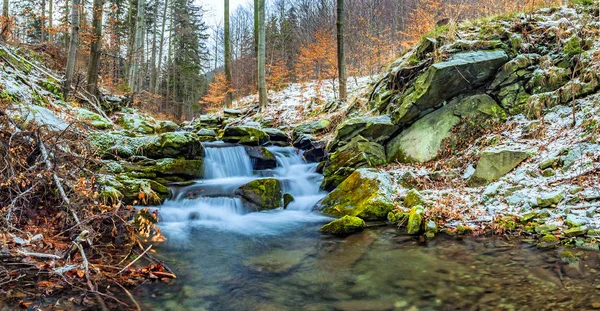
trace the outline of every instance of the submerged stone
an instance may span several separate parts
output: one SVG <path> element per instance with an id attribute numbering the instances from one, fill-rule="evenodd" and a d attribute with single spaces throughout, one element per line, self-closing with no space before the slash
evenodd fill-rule
<path id="1" fill-rule="evenodd" d="M 346 215 L 339 219 L 333 221 L 321 227 L 320 231 L 324 233 L 330 234 L 338 236 L 346 236 L 363 230 L 366 224 L 361 218 Z"/>

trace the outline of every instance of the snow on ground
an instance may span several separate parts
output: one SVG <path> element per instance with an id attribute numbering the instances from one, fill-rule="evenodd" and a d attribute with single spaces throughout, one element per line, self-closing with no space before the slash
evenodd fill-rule
<path id="1" fill-rule="evenodd" d="M 506 123 L 505 132 L 490 134 L 487 140 L 497 139 L 494 149 L 513 149 L 517 146 L 526 149 L 530 154 L 530 158 L 499 180 L 484 187 L 467 187 L 466 181 L 477 163 L 465 163 L 468 168 L 457 171 L 431 169 L 436 166 L 420 167 L 409 165 L 392 165 L 386 169 L 398 180 L 406 179 L 421 180 L 424 190 L 421 192 L 425 199 L 433 203 L 435 209 L 442 209 L 446 216 L 450 215 L 446 226 L 452 228 L 462 224 L 475 229 L 482 229 L 503 216 L 514 216 L 521 217 L 529 212 L 546 213 L 545 225 L 564 226 L 566 221 L 578 222 L 591 229 L 600 229 L 600 213 L 595 212 L 600 209 L 600 145 L 598 141 L 598 128 L 600 124 L 600 93 L 577 101 L 576 126 L 572 127 L 572 108 L 567 106 L 558 106 L 548 110 L 541 121 L 527 119 L 522 115 L 515 116 Z M 539 164 L 548 159 L 558 159 L 565 164 L 554 169 L 555 176 L 544 177 Z M 556 207 L 540 208 L 537 203 L 538 198 L 557 194 L 563 192 L 564 198 Z M 406 195 L 408 189 L 399 186 L 397 190 L 400 198 Z M 439 175 L 448 177 L 445 181 L 435 182 Z M 471 150 L 475 155 L 483 150 Z"/>
<path id="2" fill-rule="evenodd" d="M 272 116 L 276 118 L 275 123 L 282 125 L 292 125 L 307 121 L 314 117 L 324 117 L 323 113 L 338 111 L 346 106 L 333 107 L 330 104 L 338 98 L 338 85 L 337 80 L 324 80 L 322 81 L 313 81 L 301 83 L 292 83 L 282 90 L 278 91 L 269 91 L 268 95 L 269 101 L 268 106 L 262 114 L 266 117 Z M 364 77 L 350 77 L 347 82 L 348 92 L 348 103 L 352 102 L 355 97 L 368 91 L 371 84 L 377 81 L 378 76 L 366 76 Z M 254 105 L 258 100 L 258 96 L 255 94 L 237 100 L 233 104 L 235 108 L 240 109 L 247 108 Z M 331 111 L 326 111 L 329 106 Z"/>

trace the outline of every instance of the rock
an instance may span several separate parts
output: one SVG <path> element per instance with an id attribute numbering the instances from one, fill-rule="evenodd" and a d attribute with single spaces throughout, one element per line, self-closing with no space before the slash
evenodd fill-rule
<path id="1" fill-rule="evenodd" d="M 148 160 L 135 163 L 125 162 L 121 165 L 125 172 L 149 173 L 155 176 L 167 177 L 170 176 L 177 176 L 186 179 L 199 179 L 203 178 L 203 159 L 198 159 L 190 160 L 181 158 L 177 159 L 168 158 L 164 158 L 159 160 Z"/>
<path id="2" fill-rule="evenodd" d="M 252 127 L 240 126 L 229 126 L 225 128 L 225 129 L 221 138 L 223 141 L 231 143 L 237 143 L 241 144 L 246 145 L 258 146 L 266 144 L 269 140 L 269 136 L 263 131 Z"/>
<path id="3" fill-rule="evenodd" d="M 202 115 L 192 121 L 189 126 L 196 130 L 205 129 L 203 128 L 212 129 L 220 129 L 223 124 L 223 118 L 216 116 Z"/>
<path id="4" fill-rule="evenodd" d="M 274 145 L 285 147 L 290 145 L 291 141 L 289 137 L 286 133 L 281 130 L 274 128 L 266 128 L 262 130 L 269 136 L 269 138 L 270 142 Z"/>
<path id="5" fill-rule="evenodd" d="M 559 166 L 561 162 L 561 159 L 558 157 L 554 157 L 545 160 L 540 163 L 539 166 L 540 170 L 544 170 L 550 168 L 554 168 Z"/>
<path id="6" fill-rule="evenodd" d="M 217 134 L 215 130 L 211 129 L 202 129 L 196 132 L 200 141 L 205 142 L 209 142 L 216 141 L 217 139 Z"/>
<path id="7" fill-rule="evenodd" d="M 367 220 L 382 220 L 386 219 L 387 215 L 394 207 L 392 196 L 393 190 L 391 176 L 386 172 L 373 169 L 367 169 L 363 168 L 357 170 L 353 173 L 325 198 L 321 202 L 317 207 L 322 213 L 335 217 L 341 217 L 346 215 L 358 217 Z"/>
<path id="8" fill-rule="evenodd" d="M 556 173 L 553 169 L 549 168 L 542 171 L 542 176 L 545 177 L 552 177 L 556 175 Z"/>
<path id="9" fill-rule="evenodd" d="M 420 116 L 420 112 L 439 106 L 446 100 L 450 99 L 466 91 L 480 87 L 494 77 L 500 67 L 508 61 L 508 56 L 504 51 L 498 50 L 491 51 L 475 51 L 455 54 L 446 61 L 431 65 L 422 75 L 418 77 L 406 94 L 400 106 L 394 110 L 392 119 L 395 124 L 402 126 L 409 124 Z"/>
<path id="10" fill-rule="evenodd" d="M 303 150 L 308 150 L 313 148 L 313 143 L 315 139 L 312 135 L 308 134 L 297 134 L 299 135 L 295 135 L 292 143 L 294 147 Z"/>
<path id="11" fill-rule="evenodd" d="M 397 132 L 398 128 L 395 124 L 393 124 L 389 115 L 381 115 L 383 116 L 365 117 L 353 118 L 346 121 L 337 127 L 335 138 L 330 146 L 329 150 L 332 151 L 341 146 L 349 142 L 353 138 L 359 135 L 372 142 L 383 144 L 386 142 Z"/>
<path id="12" fill-rule="evenodd" d="M 233 109 L 224 109 L 223 112 L 224 116 L 227 117 L 239 117 L 243 115 L 243 112 L 239 110 Z"/>
<path id="13" fill-rule="evenodd" d="M 346 311 L 385 311 L 394 309 L 394 305 L 391 301 L 387 300 L 351 300 L 339 302 L 334 304 L 335 310 Z"/>
<path id="14" fill-rule="evenodd" d="M 16 120 L 21 120 L 25 123 L 30 123 L 32 122 L 40 126 L 43 126 L 52 131 L 65 131 L 70 125 L 60 117 L 58 113 L 44 107 L 39 106 L 31 104 L 16 104 L 15 107 L 16 108 L 14 114 L 16 114 L 13 118 Z M 9 116 L 13 114 L 12 110 L 11 112 L 8 112 Z M 64 116 L 61 113 L 60 116 Z"/>
<path id="15" fill-rule="evenodd" d="M 308 162 L 310 163 L 319 162 L 323 161 L 326 157 L 327 154 L 323 145 L 319 146 L 320 144 L 316 143 L 318 144 L 312 144 L 316 146 L 306 151 L 303 154 L 304 159 Z"/>
<path id="16" fill-rule="evenodd" d="M 422 162 L 427 162 L 435 159 L 441 150 L 444 139 L 451 137 L 451 130 L 458 125 L 462 118 L 468 117 L 481 116 L 478 121 L 482 122 L 490 118 L 502 120 L 506 119 L 506 114 L 502 108 L 490 96 L 483 94 L 479 94 L 462 98 L 462 97 L 457 98 L 447 105 L 425 116 L 417 121 L 391 140 L 386 146 L 386 150 L 389 162 L 398 161 L 405 163 Z"/>
<path id="17" fill-rule="evenodd" d="M 483 152 L 477 165 L 476 170 L 473 176 L 469 181 L 472 184 L 488 183 L 496 180 L 513 170 L 516 167 L 522 162 L 529 157 L 528 152 L 512 149 L 490 149 Z"/>
<path id="18" fill-rule="evenodd" d="M 387 216 L 387 221 L 391 223 L 396 224 L 403 222 L 408 218 L 408 213 L 403 212 L 400 210 L 396 209 L 389 212 Z"/>
<path id="19" fill-rule="evenodd" d="M 358 232 L 362 231 L 366 224 L 363 219 L 357 217 L 351 216 L 346 215 L 339 219 L 333 221 L 321 227 L 320 231 L 324 233 L 330 234 L 338 236 L 346 236 Z"/>
<path id="20" fill-rule="evenodd" d="M 292 194 L 286 193 L 283 196 L 283 208 L 286 209 L 289 205 L 290 204 L 295 201 L 295 199 Z"/>
<path id="21" fill-rule="evenodd" d="M 272 169 L 277 167 L 277 163 L 276 158 L 273 153 L 270 152 L 266 147 L 260 146 L 244 146 L 245 150 L 252 161 L 254 170 L 261 170 Z"/>
<path id="22" fill-rule="evenodd" d="M 244 205 L 254 212 L 276 209 L 282 206 L 283 195 L 281 182 L 279 180 L 272 178 L 268 178 L 264 179 L 260 179 L 252 181 L 238 188 L 235 192 L 235 194 L 241 197 L 244 203 Z"/>
<path id="23" fill-rule="evenodd" d="M 547 249 L 554 248 L 559 244 L 559 240 L 556 236 L 549 234 L 548 234 L 540 238 L 536 245 L 538 248 Z"/>
<path id="24" fill-rule="evenodd" d="M 105 158 L 112 158 L 116 156 L 126 158 L 138 155 L 142 155 L 153 159 L 172 158 L 198 159 L 204 157 L 204 149 L 197 135 L 195 134 L 184 132 L 164 133 L 156 136 L 144 136 L 140 137 L 134 136 L 130 136 L 125 132 L 92 132 L 88 136 L 91 145 L 99 155 Z"/>
<path id="25" fill-rule="evenodd" d="M 540 195 L 540 196 L 536 198 L 536 202 L 537 206 L 542 208 L 549 207 L 554 207 L 564 199 L 564 191 L 560 190 L 559 191 L 544 193 Z"/>
<path id="26" fill-rule="evenodd" d="M 411 235 L 416 235 L 421 233 L 422 231 L 423 219 L 424 208 L 420 205 L 413 207 L 410 211 L 408 216 L 407 229 L 407 233 Z"/>
<path id="27" fill-rule="evenodd" d="M 574 227 L 578 227 L 583 225 L 586 223 L 586 219 L 580 216 L 579 216 L 572 214 L 568 214 L 566 218 L 565 223 L 569 226 Z"/>
<path id="28" fill-rule="evenodd" d="M 114 126 L 110 121 L 98 114 L 85 109 L 81 108 L 77 110 L 77 118 L 82 121 L 98 129 L 110 129 Z"/>
<path id="29" fill-rule="evenodd" d="M 152 117 L 144 115 L 135 112 L 133 113 L 123 113 L 117 114 L 118 117 L 116 123 L 124 128 L 124 129 L 143 134 L 151 134 L 155 133 L 155 129 L 157 126 L 156 121 Z"/>
<path id="30" fill-rule="evenodd" d="M 373 167 L 386 164 L 386 159 L 384 147 L 376 143 L 367 140 L 360 136 L 356 136 L 347 144 L 340 148 L 330 156 L 325 165 L 323 170 L 325 178 L 320 188 L 330 191 L 334 189 L 339 183 L 353 172 L 356 168 Z"/>
<path id="31" fill-rule="evenodd" d="M 409 190 L 409 191 L 404 199 L 404 207 L 409 208 L 424 204 L 424 201 L 420 193 L 415 189 L 414 189 Z"/>
<path id="32" fill-rule="evenodd" d="M 305 123 L 299 125 L 294 128 L 294 137 L 298 134 L 317 134 L 322 133 L 327 130 L 328 130 L 331 124 L 332 123 L 328 120 L 323 119 L 323 120 L 314 121 Z"/>
<path id="33" fill-rule="evenodd" d="M 535 227 L 535 232 L 539 234 L 549 234 L 557 230 L 558 228 L 556 225 L 552 224 L 543 224 L 545 225 L 540 225 Z"/>
<path id="34" fill-rule="evenodd" d="M 526 85 L 526 87 L 530 92 L 532 94 L 538 94 L 542 93 L 555 91 L 567 83 L 571 78 L 571 69 L 569 68 L 550 67 L 550 68 L 538 69 L 534 71 L 532 76 Z"/>
<path id="35" fill-rule="evenodd" d="M 532 74 L 528 69 L 537 63 L 540 55 L 534 54 L 520 54 L 508 62 L 500 69 L 492 82 L 488 87 L 489 91 L 497 90 L 520 81 L 529 79 Z"/>
<path id="36" fill-rule="evenodd" d="M 243 261 L 243 265 L 257 272 L 284 273 L 288 272 L 295 267 L 302 263 L 305 259 L 313 251 L 310 247 L 305 249 L 292 250 L 284 249 L 279 249 L 267 250 L 264 254 Z"/>
<path id="37" fill-rule="evenodd" d="M 573 227 L 575 228 L 570 228 L 565 230 L 563 233 L 565 236 L 570 237 L 582 236 L 586 234 L 587 230 L 587 228 L 583 227 Z"/>
<path id="38" fill-rule="evenodd" d="M 160 204 L 171 194 L 168 188 L 162 184 L 153 180 L 140 178 L 134 178 L 126 174 L 119 174 L 117 177 L 118 181 L 123 185 L 122 189 L 117 189 L 122 191 L 124 203 L 131 204 L 135 201 L 137 201 L 142 204 Z"/>
<path id="39" fill-rule="evenodd" d="M 156 131 L 158 133 L 162 133 L 173 132 L 177 131 L 179 127 L 175 122 L 166 120 L 167 121 L 160 121 L 158 124 Z"/>

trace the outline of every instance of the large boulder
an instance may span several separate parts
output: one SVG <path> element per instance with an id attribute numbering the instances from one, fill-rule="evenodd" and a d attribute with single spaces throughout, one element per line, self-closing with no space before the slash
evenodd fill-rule
<path id="1" fill-rule="evenodd" d="M 294 134 L 317 134 L 322 133 L 329 129 L 331 123 L 329 120 L 323 119 L 321 120 L 313 121 L 304 123 L 299 125 L 294 128 Z"/>
<path id="2" fill-rule="evenodd" d="M 391 117 L 388 115 L 381 115 L 383 116 L 365 117 L 353 118 L 346 121 L 337 127 L 335 139 L 334 139 L 328 150 L 335 150 L 336 148 L 345 144 L 355 137 L 359 135 L 367 139 L 367 140 L 381 144 L 387 142 L 398 129 L 396 125 L 392 123 Z"/>
<path id="3" fill-rule="evenodd" d="M 357 170 L 353 173 L 315 207 L 327 216 L 340 217 L 348 215 L 357 217 L 367 220 L 382 220 L 386 219 L 388 213 L 394 208 L 394 204 L 392 200 L 393 192 L 392 179 L 388 173 L 374 169 L 367 169 L 363 168 Z"/>
<path id="4" fill-rule="evenodd" d="M 385 148 L 381 145 L 374 142 L 371 142 L 361 136 L 356 136 L 347 144 L 340 148 L 330 156 L 323 168 L 323 172 L 325 176 L 321 188 L 328 191 L 332 190 L 337 186 L 356 169 L 363 168 L 373 167 L 386 164 Z"/>
<path id="5" fill-rule="evenodd" d="M 157 123 L 155 119 L 149 116 L 140 114 L 136 112 L 131 113 L 121 113 L 117 114 L 118 117 L 116 123 L 121 126 L 126 130 L 127 130 L 143 134 L 151 134 L 155 133 L 157 127 L 158 127 Z"/>
<path id="6" fill-rule="evenodd" d="M 528 158 L 529 154 L 525 151 L 514 149 L 488 149 L 482 153 L 474 174 L 468 182 L 473 185 L 489 183 L 498 179 L 511 171 L 515 168 L 522 162 Z"/>
<path id="7" fill-rule="evenodd" d="M 493 98 L 485 94 L 478 94 L 471 96 L 457 98 L 447 105 L 431 113 L 420 119 L 389 142 L 386 147 L 387 156 L 389 162 L 398 161 L 404 163 L 427 162 L 435 159 L 441 150 L 443 140 L 451 136 L 451 131 L 455 126 L 459 124 L 460 120 L 467 117 L 481 116 L 480 121 L 491 118 L 501 120 L 506 119 L 506 114 L 502 108 L 497 104 Z"/>
<path id="8" fill-rule="evenodd" d="M 183 127 L 198 130 L 206 128 L 211 129 L 220 129 L 223 124 L 223 118 L 218 116 L 201 115 L 188 124 L 182 124 Z"/>
<path id="9" fill-rule="evenodd" d="M 264 128 L 263 130 L 269 137 L 271 144 L 278 146 L 289 146 L 291 142 L 291 140 L 287 134 L 281 130 L 274 128 Z"/>
<path id="10" fill-rule="evenodd" d="M 172 121 L 165 120 L 158 122 L 157 130 L 156 128 L 157 133 L 161 133 L 174 132 L 179 128 L 178 124 Z"/>
<path id="11" fill-rule="evenodd" d="M 100 175 L 98 182 L 100 188 L 99 194 L 100 198 L 106 201 L 111 201 L 116 202 L 116 199 L 123 199 L 124 204 L 133 204 L 135 201 L 138 204 L 148 205 L 161 204 L 170 194 L 170 190 L 162 184 L 156 181 L 149 179 L 133 177 L 127 173 L 123 173 L 115 176 L 109 175 Z"/>
<path id="12" fill-rule="evenodd" d="M 235 194 L 242 198 L 245 207 L 254 212 L 276 209 L 282 206 L 283 198 L 282 184 L 279 180 L 272 178 L 267 178 L 265 179 L 260 179 L 252 181 L 240 187 L 236 190 Z"/>
<path id="13" fill-rule="evenodd" d="M 198 159 L 204 157 L 204 151 L 201 142 L 196 134 L 183 132 L 165 133 L 154 136 L 137 136 L 130 133 L 121 131 L 122 132 L 93 132 L 88 135 L 88 138 L 95 151 L 104 158 L 111 158 L 118 157 L 127 158 L 133 156 L 144 156 L 155 159 L 170 158 Z"/>
<path id="14" fill-rule="evenodd" d="M 253 168 L 256 170 L 262 170 L 275 168 L 277 165 L 277 161 L 275 155 L 271 152 L 265 147 L 261 146 L 245 146 L 245 149 L 248 155 L 251 159 L 253 164 Z"/>
<path id="15" fill-rule="evenodd" d="M 362 231 L 366 225 L 364 221 L 360 218 L 352 216 L 344 216 L 341 218 L 333 221 L 321 227 L 320 231 L 324 233 L 333 235 L 338 236 L 346 236 L 358 232 Z"/>
<path id="16" fill-rule="evenodd" d="M 140 174 L 144 174 L 148 177 L 164 177 L 168 178 L 172 176 L 179 177 L 183 179 L 198 179 L 203 178 L 203 159 L 195 159 L 191 160 L 180 158 L 178 159 L 168 158 L 157 160 L 148 159 L 136 162 L 123 162 L 121 166 L 125 172 Z"/>
<path id="17" fill-rule="evenodd" d="M 503 50 L 494 50 L 490 51 L 474 51 L 455 54 L 446 61 L 431 65 L 425 72 L 418 77 L 407 91 L 400 106 L 396 108 L 392 115 L 394 123 L 401 126 L 409 125 L 420 116 L 441 105 L 447 100 L 467 91 L 480 87 L 493 78 L 500 67 L 508 61 L 508 56 Z"/>
<path id="18" fill-rule="evenodd" d="M 77 118 L 81 121 L 90 125 L 98 129 L 112 129 L 113 125 L 109 120 L 98 114 L 90 111 L 86 109 L 81 108 L 77 110 Z"/>
<path id="19" fill-rule="evenodd" d="M 233 143 L 237 143 L 241 144 L 246 145 L 258 146 L 266 144 L 269 140 L 269 136 L 263 131 L 253 127 L 243 126 L 227 126 L 224 130 L 221 139 L 226 142 Z"/>

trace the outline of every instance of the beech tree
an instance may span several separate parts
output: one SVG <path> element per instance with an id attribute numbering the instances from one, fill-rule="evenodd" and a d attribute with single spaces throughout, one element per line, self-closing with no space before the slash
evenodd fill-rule
<path id="1" fill-rule="evenodd" d="M 267 103 L 267 95 L 265 71 L 265 8 L 265 0 L 258 0 L 258 67 L 258 84 L 259 106 L 262 108 L 266 107 Z"/>
<path id="2" fill-rule="evenodd" d="M 230 28 L 229 0 L 224 0 L 224 47 L 224 51 L 225 63 L 224 65 L 226 82 L 227 86 L 226 92 L 224 100 L 224 105 L 227 109 L 231 106 L 233 97 L 230 90 L 232 77 L 231 72 L 231 51 Z"/>
<path id="3" fill-rule="evenodd" d="M 344 0 L 337 0 L 337 46 L 338 68 L 339 90 L 339 97 L 340 101 L 345 101 L 347 97 L 346 76 L 346 67 L 344 47 Z"/>
<path id="4" fill-rule="evenodd" d="M 68 99 L 69 94 L 73 78 L 78 45 L 79 43 L 79 7 L 80 3 L 79 0 L 72 0 L 71 17 L 71 27 L 69 48 L 67 61 L 65 78 L 63 84 L 63 98 Z"/>
<path id="5" fill-rule="evenodd" d="M 102 26 L 103 4 L 103 0 L 94 0 L 93 5 L 93 20 L 92 24 L 93 30 L 93 35 L 90 48 L 90 55 L 88 64 L 87 79 L 87 90 L 90 94 L 95 96 L 98 95 L 98 76 L 100 63 L 102 40 Z"/>

